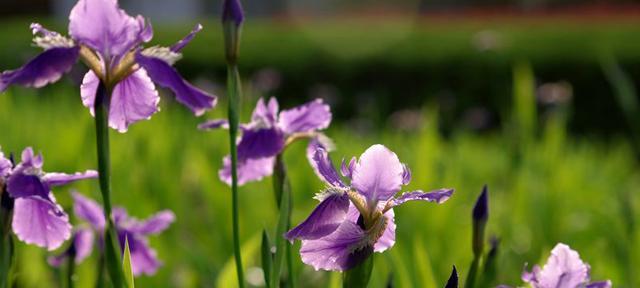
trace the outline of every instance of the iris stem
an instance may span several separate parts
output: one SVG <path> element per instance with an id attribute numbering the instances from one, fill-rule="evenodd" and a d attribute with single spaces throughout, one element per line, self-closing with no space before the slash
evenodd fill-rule
<path id="1" fill-rule="evenodd" d="M 287 279 L 288 287 L 295 287 L 292 258 L 290 246 L 285 240 L 283 236 L 286 231 L 290 228 L 290 219 L 292 207 L 291 190 L 283 159 L 282 152 L 276 156 L 274 167 L 273 185 L 275 197 L 279 210 L 279 216 L 276 228 L 275 242 L 276 250 L 274 262 L 272 268 L 271 283 L 270 287 L 279 287 L 280 276 L 280 272 L 282 268 L 282 263 L 286 256 L 288 275 Z"/>
<path id="2" fill-rule="evenodd" d="M 69 256 L 67 260 L 67 278 L 67 287 L 69 288 L 73 288 L 74 286 L 74 281 L 73 279 L 75 271 L 75 261 L 76 253 L 75 248 L 72 248 L 72 249 L 69 254 Z"/>
<path id="3" fill-rule="evenodd" d="M 110 161 L 109 138 L 108 116 L 110 104 L 110 98 L 111 90 L 101 81 L 96 92 L 94 107 L 96 131 L 97 149 L 99 180 L 100 188 L 103 200 L 103 204 L 106 227 L 104 232 L 105 246 L 105 262 L 112 285 L 117 288 L 124 287 L 122 264 L 120 260 L 120 251 L 114 226 L 111 215 L 111 201 L 110 196 L 111 192 L 110 179 Z"/>
<path id="4" fill-rule="evenodd" d="M 373 266 L 374 256 L 372 252 L 363 262 L 356 266 L 348 270 L 344 271 L 343 276 L 343 288 L 366 288 L 371 277 Z M 371 249 L 368 251 L 373 252 L 372 247 L 368 247 L 364 249 Z"/>
<path id="5" fill-rule="evenodd" d="M 240 231 L 239 222 L 238 186 L 237 163 L 237 146 L 236 142 L 239 118 L 238 112 L 239 110 L 239 98 L 241 97 L 240 78 L 238 68 L 235 63 L 230 63 L 227 67 L 227 94 L 229 99 L 228 114 L 231 163 L 232 215 L 233 239 L 235 260 L 238 283 L 240 288 L 244 287 L 244 275 L 241 256 L 240 240 L 239 229 Z"/>
<path id="6" fill-rule="evenodd" d="M 14 262 L 15 248 L 11 232 L 11 220 L 13 211 L 13 201 L 4 189 L 4 185 L 0 183 L 0 288 L 11 287 L 13 278 L 11 274 L 13 262 Z"/>

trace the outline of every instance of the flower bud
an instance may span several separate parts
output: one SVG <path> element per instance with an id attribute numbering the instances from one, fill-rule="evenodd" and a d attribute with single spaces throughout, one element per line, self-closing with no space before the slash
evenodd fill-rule
<path id="1" fill-rule="evenodd" d="M 445 287 L 446 288 L 458 288 L 458 276 L 457 271 L 455 265 L 454 265 L 450 276 Z"/>
<path id="2" fill-rule="evenodd" d="M 223 23 L 225 46 L 225 53 L 227 60 L 230 64 L 235 64 L 238 57 L 240 37 L 241 25 L 244 20 L 244 14 L 240 0 L 225 0 L 223 3 L 222 24 Z"/>
<path id="3" fill-rule="evenodd" d="M 474 254 L 476 257 L 480 257 L 483 251 L 484 245 L 484 232 L 485 228 L 488 218 L 488 190 L 486 184 L 482 191 L 475 204 L 472 215 L 473 221 L 473 239 L 472 245 Z"/>

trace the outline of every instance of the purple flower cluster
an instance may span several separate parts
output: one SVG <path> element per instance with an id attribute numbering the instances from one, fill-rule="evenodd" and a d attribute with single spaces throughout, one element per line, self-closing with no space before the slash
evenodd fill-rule
<path id="1" fill-rule="evenodd" d="M 14 203 L 12 223 L 12 230 L 21 241 L 51 250 L 57 249 L 62 243 L 70 238 L 72 228 L 68 216 L 57 202 L 51 190 L 52 187 L 63 185 L 79 180 L 98 177 L 97 171 L 89 170 L 83 173 L 68 174 L 62 173 L 43 173 L 43 155 L 35 155 L 33 149 L 29 147 L 22 151 L 21 162 L 14 166 L 9 159 L 5 158 L 0 150 L 0 194 L 3 186 Z"/>
<path id="2" fill-rule="evenodd" d="M 131 255 L 132 272 L 137 276 L 142 274 L 153 275 L 162 264 L 157 258 L 157 252 L 148 246 L 147 236 L 157 234 L 167 229 L 175 220 L 175 214 L 168 210 L 162 211 L 142 221 L 129 216 L 124 208 L 118 207 L 113 210 L 113 219 L 121 249 L 124 249 L 125 238 L 128 242 Z M 82 227 L 75 230 L 72 243 L 64 253 L 50 258 L 49 263 L 54 266 L 60 266 L 68 257 L 73 256 L 76 263 L 80 263 L 91 254 L 94 243 L 95 234 L 102 236 L 106 225 L 102 208 L 94 201 L 77 192 L 73 194 L 75 215 L 88 223 L 90 227 Z M 104 243 L 101 237 L 99 243 Z"/>
<path id="3" fill-rule="evenodd" d="M 181 77 L 172 65 L 181 58 L 180 52 L 203 27 L 198 24 L 187 36 L 170 47 L 155 46 L 143 49 L 141 45 L 150 41 L 154 35 L 151 25 L 141 16 L 132 17 L 118 7 L 117 0 L 79 0 L 69 15 L 69 38 L 35 23 L 30 26 L 34 36 L 33 43 L 46 50 L 19 69 L 0 73 L 0 93 L 14 84 L 38 88 L 57 81 L 80 59 L 91 69 L 85 76 L 81 88 L 82 103 L 93 113 L 93 106 L 99 82 L 104 82 L 112 91 L 109 115 L 109 126 L 124 133 L 132 123 L 149 118 L 160 109 L 158 105 L 160 99 L 154 83 L 171 90 L 176 96 L 177 101 L 188 107 L 195 115 L 201 115 L 216 105 L 216 97 L 196 88 Z"/>
<path id="4" fill-rule="evenodd" d="M 271 98 L 267 104 L 261 97 L 252 113 L 251 122 L 241 125 L 242 135 L 238 142 L 238 181 L 240 185 L 252 181 L 256 181 L 272 174 L 275 158 L 289 143 L 302 138 L 313 138 L 312 142 L 322 142 L 325 146 L 329 146 L 327 138 L 319 132 L 329 126 L 332 118 L 330 107 L 321 100 L 317 99 L 297 107 L 287 110 L 279 111 L 279 104 L 275 98 Z M 223 160 L 223 167 L 219 172 L 219 177 L 227 184 L 231 184 L 230 157 L 226 156 Z M 218 119 L 208 121 L 199 125 L 199 129 L 206 130 L 220 128 L 225 128 L 229 125 L 226 120 Z"/>
<path id="5" fill-rule="evenodd" d="M 395 243 L 395 225 L 393 208 L 408 201 L 421 200 L 440 204 L 448 200 L 453 193 L 453 189 L 441 189 L 429 192 L 417 191 L 407 192 L 395 197 L 403 185 L 407 185 L 411 180 L 410 170 L 400 161 L 395 153 L 382 145 L 372 145 L 357 160 L 354 156 L 348 164 L 343 160 L 341 168 L 341 175 L 350 181 L 350 185 L 346 184 L 335 169 L 326 150 L 316 143 L 315 150 L 312 157 L 316 173 L 328 186 L 314 198 L 321 201 L 307 219 L 287 233 L 285 237 L 291 241 L 298 239 L 302 239 L 302 246 L 300 250 L 302 261 L 316 269 L 342 271 L 352 268 L 366 259 L 373 252 L 382 252 L 392 247 Z"/>

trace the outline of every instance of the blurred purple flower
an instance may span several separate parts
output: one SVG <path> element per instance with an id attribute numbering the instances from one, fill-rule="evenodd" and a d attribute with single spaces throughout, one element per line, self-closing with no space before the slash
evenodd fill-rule
<path id="1" fill-rule="evenodd" d="M 244 21 L 244 12 L 241 4 L 239 0 L 223 0 L 222 17 L 222 22 L 233 21 L 234 24 L 238 26 Z"/>
<path id="2" fill-rule="evenodd" d="M 60 173 L 46 173 L 42 171 L 43 161 L 42 155 L 34 155 L 33 148 L 29 147 L 22 152 L 22 162 L 12 168 L 12 164 L 0 151 L 0 186 L 5 185 L 9 196 L 15 201 L 13 210 L 12 229 L 18 239 L 26 243 L 53 250 L 57 249 L 62 243 L 71 237 L 71 227 L 68 216 L 57 202 L 51 190 L 52 187 L 63 185 L 79 180 L 98 177 L 98 172 L 91 170 L 81 173 L 70 174 Z"/>
<path id="3" fill-rule="evenodd" d="M 129 216 L 124 208 L 119 207 L 115 207 L 113 211 L 113 219 L 121 249 L 124 249 L 125 238 L 129 243 L 129 247 L 131 255 L 131 261 L 133 273 L 137 276 L 142 274 L 153 275 L 162 264 L 157 258 L 157 252 L 149 247 L 147 237 L 150 235 L 158 234 L 165 230 L 175 221 L 175 217 L 174 213 L 168 210 L 161 211 L 150 217 L 141 221 Z M 68 250 L 61 254 L 50 258 L 49 263 L 54 266 L 59 266 L 68 257 L 75 254 L 75 262 L 79 263 L 91 254 L 93 243 L 93 236 L 86 235 L 88 230 L 90 234 L 97 233 L 102 236 L 105 227 L 105 223 L 103 211 L 99 204 L 79 193 L 73 193 L 74 203 L 74 212 L 76 216 L 85 221 L 93 228 L 91 229 L 81 229 L 77 230 L 74 237 L 74 241 Z M 71 249 L 75 249 L 76 254 L 70 253 Z"/>
<path id="4" fill-rule="evenodd" d="M 276 98 L 271 98 L 267 104 L 261 97 L 253 112 L 251 122 L 239 126 L 243 132 L 238 144 L 238 184 L 242 185 L 251 181 L 256 181 L 272 174 L 275 158 L 289 143 L 302 138 L 313 138 L 309 145 L 322 142 L 325 147 L 331 146 L 329 139 L 318 131 L 327 128 L 331 121 L 332 115 L 329 106 L 320 99 L 317 99 L 297 107 L 287 110 L 279 111 L 279 106 Z M 225 128 L 229 125 L 226 120 L 218 119 L 208 121 L 199 125 L 200 129 L 205 130 L 221 128 Z M 219 171 L 219 177 L 227 184 L 231 184 L 230 167 L 230 157 L 226 156 L 223 160 L 224 167 Z"/>
<path id="5" fill-rule="evenodd" d="M 302 261 L 316 269 L 340 271 L 347 270 L 359 264 L 374 252 L 382 252 L 392 247 L 395 242 L 395 225 L 393 208 L 408 201 L 421 200 L 440 204 L 448 200 L 453 193 L 453 189 L 441 189 L 429 192 L 417 191 L 404 193 L 398 197 L 394 197 L 410 179 L 408 169 L 400 161 L 395 153 L 382 145 L 373 145 L 362 154 L 359 159 L 351 161 L 348 166 L 343 160 L 342 176 L 350 180 L 350 185 L 346 184 L 335 169 L 327 152 L 321 145 L 317 144 L 313 156 L 315 173 L 328 185 L 326 189 L 314 197 L 321 202 L 306 220 L 285 234 L 287 240 L 302 239 L 302 246 L 300 252 Z"/>
<path id="6" fill-rule="evenodd" d="M 187 36 L 170 47 L 154 46 L 143 50 L 141 45 L 151 40 L 153 36 L 152 26 L 141 16 L 131 17 L 123 10 L 119 8 L 116 0 L 79 0 L 71 11 L 69 18 L 69 38 L 48 30 L 36 23 L 31 24 L 34 44 L 46 50 L 22 67 L 15 70 L 2 72 L 0 76 L 0 93 L 13 84 L 38 88 L 57 81 L 66 73 L 70 71 L 74 63 L 80 58 L 91 70 L 86 73 L 81 88 L 82 103 L 93 113 L 93 105 L 98 84 L 102 80 L 112 91 L 109 118 L 109 126 L 121 132 L 126 132 L 130 124 L 149 118 L 158 111 L 159 97 L 154 82 L 173 91 L 178 101 L 186 106 L 199 116 L 216 105 L 216 97 L 195 87 L 182 78 L 172 66 L 181 57 L 180 50 L 189 43 L 202 26 L 198 24 Z"/>
<path id="7" fill-rule="evenodd" d="M 609 288 L 612 286 L 611 281 L 594 282 L 590 283 L 590 267 L 580 259 L 578 252 L 573 250 L 565 244 L 560 243 L 551 251 L 551 255 L 543 268 L 537 265 L 534 266 L 531 272 L 524 271 L 522 275 L 522 280 L 530 285 L 534 288 L 578 288 L 582 287 L 591 288 Z"/>

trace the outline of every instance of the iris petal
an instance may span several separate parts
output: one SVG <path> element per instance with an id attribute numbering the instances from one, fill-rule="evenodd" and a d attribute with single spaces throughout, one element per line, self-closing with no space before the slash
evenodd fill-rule
<path id="1" fill-rule="evenodd" d="M 9 71 L 5 71 L 0 74 L 0 92 L 4 91 L 11 85 L 15 84 L 30 87 L 39 88 L 51 83 L 58 81 L 65 73 L 69 72 L 79 56 L 79 47 L 73 47 L 69 48 L 63 47 L 58 47 L 49 49 L 43 52 L 18 69 Z"/>
<path id="2" fill-rule="evenodd" d="M 402 186 L 403 180 L 404 169 L 396 154 L 382 145 L 378 144 L 370 147 L 361 155 L 353 171 L 352 178 L 352 185 L 356 190 L 370 201 L 386 200 L 390 198 L 398 192 Z"/>
<path id="3" fill-rule="evenodd" d="M 309 132 L 315 130 L 319 130 L 327 128 L 331 122 L 332 116 L 329 106 L 324 103 L 322 99 L 318 99 L 288 110 L 284 110 L 280 113 L 278 125 L 284 131 L 289 134 L 301 132 Z"/>
<path id="4" fill-rule="evenodd" d="M 13 217 L 12 228 L 18 239 L 28 244 L 33 244 L 50 250 L 54 250 L 61 246 L 62 243 L 70 238 L 71 234 L 71 227 L 68 217 L 56 203 L 52 200 L 46 200 L 39 197 L 29 197 L 27 198 L 19 198 L 15 199 L 14 213 Z"/>

